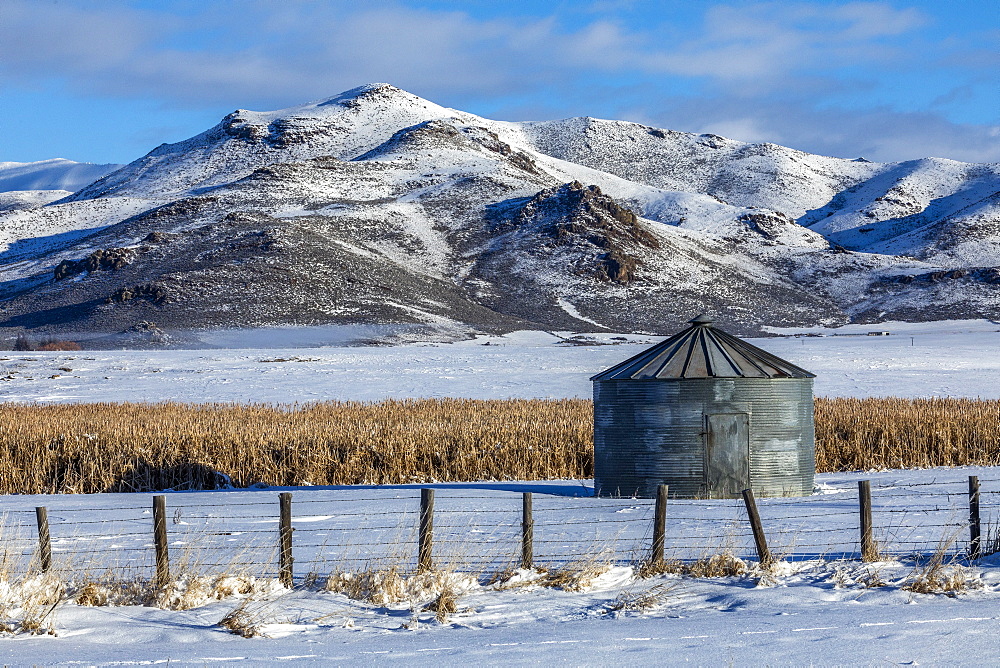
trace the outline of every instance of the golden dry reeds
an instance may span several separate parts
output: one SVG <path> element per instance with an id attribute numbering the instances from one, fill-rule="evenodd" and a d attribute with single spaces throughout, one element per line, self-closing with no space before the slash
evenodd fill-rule
<path id="1" fill-rule="evenodd" d="M 974 465 L 992 466 L 1000 463 L 1000 400 L 988 400 L 953 398 L 907 399 L 890 397 L 861 399 L 845 398 L 815 400 L 816 443 L 816 465 L 819 472 Z"/>
<path id="2" fill-rule="evenodd" d="M 207 404 L 74 404 L 45 406 L 6 404 L 0 408 L 0 493 L 81 493 L 215 487 L 221 472 L 237 487 L 261 483 L 273 485 L 399 484 L 417 482 L 589 477 L 593 463 L 590 402 L 581 400 L 519 400 L 489 401 L 442 399 L 394 401 L 375 403 L 331 402 L 294 406 Z"/>
<path id="3" fill-rule="evenodd" d="M 291 406 L 168 403 L 132 404 L 0 405 L 0 493 L 79 493 L 213 488 L 229 479 L 234 486 L 283 485 L 393 484 L 487 480 L 590 478 L 593 474 L 592 402 L 584 400 L 492 400 L 434 399 L 378 402 L 329 402 Z M 817 399 L 816 404 L 817 468 L 819 472 L 960 465 L 995 465 L 1000 463 L 1000 400 L 886 398 L 882 399 Z"/>

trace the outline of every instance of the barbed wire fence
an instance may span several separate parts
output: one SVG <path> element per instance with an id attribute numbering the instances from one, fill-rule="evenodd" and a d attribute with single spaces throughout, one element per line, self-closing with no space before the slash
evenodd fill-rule
<path id="1" fill-rule="evenodd" d="M 971 475 L 968 480 L 873 485 L 862 480 L 857 488 L 826 489 L 809 497 L 714 499 L 669 499 L 669 489 L 658 499 L 601 498 L 526 492 L 481 493 L 463 488 L 390 489 L 383 496 L 364 490 L 300 490 L 278 494 L 214 492 L 205 503 L 187 493 L 125 496 L 126 504 L 81 507 L 56 498 L 52 508 L 10 508 L 0 514 L 0 579 L 11 574 L 52 571 L 78 579 L 129 578 L 166 582 L 170 575 L 240 574 L 279 579 L 289 586 L 335 572 L 356 572 L 393 569 L 403 574 L 438 569 L 489 577 L 521 567 L 556 569 L 586 563 L 637 565 L 659 560 L 693 561 L 724 553 L 750 561 L 922 559 L 945 551 L 949 558 L 971 562 L 1000 550 L 1000 479 L 983 480 Z"/>

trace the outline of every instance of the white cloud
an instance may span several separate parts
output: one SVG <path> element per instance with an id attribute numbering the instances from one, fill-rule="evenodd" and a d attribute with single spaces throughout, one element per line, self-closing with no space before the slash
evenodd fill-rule
<path id="1" fill-rule="evenodd" d="M 80 87 L 127 95 L 155 94 L 197 100 L 258 96 L 262 86 L 271 89 L 274 97 L 331 94 L 364 81 L 389 80 L 399 85 L 469 94 L 498 94 L 516 88 L 534 88 L 589 68 L 602 73 L 638 73 L 701 77 L 728 87 L 738 82 L 747 90 L 791 85 L 796 75 L 808 82 L 831 68 L 890 60 L 897 54 L 880 40 L 917 28 L 924 19 L 915 9 L 897 9 L 882 3 L 821 4 L 785 3 L 709 7 L 699 30 L 687 40 L 674 40 L 670 26 L 634 31 L 601 17 L 575 30 L 562 30 L 555 19 L 475 19 L 462 12 L 431 11 L 384 3 L 355 4 L 341 1 L 321 4 L 302 2 L 211 3 L 184 18 L 119 5 L 112 9 L 82 9 L 69 3 L 42 5 L 26 0 L 5 0 L 0 5 L 0 69 L 7 79 L 64 75 Z"/>
<path id="2" fill-rule="evenodd" d="M 718 6 L 710 8 L 697 35 L 667 50 L 643 54 L 637 64 L 650 70 L 678 75 L 707 77 L 728 85 L 740 81 L 751 81 L 759 88 L 772 85 L 788 85 L 788 77 L 804 73 L 828 72 L 841 67 L 897 61 L 904 55 L 899 49 L 885 42 L 885 38 L 898 36 L 921 26 L 927 20 L 915 9 L 898 10 L 882 3 L 855 3 L 838 5 L 773 2 L 746 6 Z"/>
<path id="3" fill-rule="evenodd" d="M 768 103 L 758 101 L 751 106 L 744 100 L 718 99 L 663 100 L 655 107 L 667 110 L 651 114 L 649 109 L 638 110 L 629 115 L 643 118 L 644 122 L 668 128 L 717 134 L 744 141 L 767 141 L 809 152 L 847 158 L 863 157 L 877 161 L 899 161 L 933 156 L 972 162 L 1000 162 L 1000 133 L 995 125 L 956 124 L 930 113 L 900 112 L 885 108 L 864 110 L 816 109 L 804 104 L 780 102 Z"/>
<path id="4" fill-rule="evenodd" d="M 930 113 L 907 114 L 880 108 L 840 110 L 831 107 L 831 95 L 845 90 L 856 93 L 879 86 L 864 68 L 913 70 L 937 59 L 944 66 L 989 76 L 974 48 L 942 42 L 912 54 L 912 37 L 929 19 L 917 10 L 879 2 L 828 3 L 777 2 L 708 6 L 699 29 L 684 35 L 671 23 L 630 28 L 606 17 L 618 3 L 591 5 L 602 13 L 568 30 L 556 17 L 477 19 L 462 11 L 431 11 L 394 2 L 307 2 L 303 0 L 189 3 L 177 14 L 140 9 L 125 2 L 85 3 L 0 0 L 0 85 L 30 86 L 45 80 L 60 80 L 80 94 L 152 99 L 175 105 L 274 108 L 325 97 L 366 82 L 387 81 L 447 105 L 496 108 L 511 104 L 613 117 L 629 111 L 681 130 L 709 130 L 747 140 L 770 140 L 808 150 L 844 155 L 866 152 L 874 159 L 912 156 L 914 149 L 955 158 L 1000 160 L 1000 153 L 986 126 L 958 125 Z M 674 93 L 676 86 L 686 86 L 686 99 Z M 965 81 L 954 81 L 957 96 Z M 950 100 L 942 90 L 938 103 Z"/>
<path id="5" fill-rule="evenodd" d="M 626 39 L 611 23 L 595 22 L 574 33 L 560 33 L 554 20 L 475 20 L 461 12 L 434 12 L 395 5 L 377 6 L 346 3 L 227 3 L 229 12 L 214 4 L 183 20 L 122 5 L 114 9 L 85 10 L 65 4 L 37 6 L 24 0 L 5 0 L 0 5 L 0 75 L 9 82 L 28 81 L 43 77 L 62 77 L 79 90 L 126 96 L 158 96 L 186 102 L 216 102 L 227 99 L 284 100 L 288 103 L 329 95 L 365 82 L 383 80 L 429 92 L 488 95 L 508 92 L 524 86 L 536 89 L 573 66 L 615 68 L 616 50 Z"/>

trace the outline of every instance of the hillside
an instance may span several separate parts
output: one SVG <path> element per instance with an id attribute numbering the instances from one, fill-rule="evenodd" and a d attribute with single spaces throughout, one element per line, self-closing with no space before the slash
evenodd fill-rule
<path id="1" fill-rule="evenodd" d="M 400 324 L 460 337 L 471 331 L 501 332 L 527 328 L 667 333 L 696 311 L 715 311 L 724 326 L 748 334 L 768 325 L 830 325 L 858 321 L 991 317 L 999 316 L 1000 167 L 931 159 L 889 165 L 811 155 L 771 144 L 748 144 L 711 135 L 693 135 L 618 121 L 583 119 L 529 123 L 496 122 L 434 104 L 386 84 L 373 84 L 318 102 L 273 112 L 237 110 L 207 131 L 177 144 L 159 146 L 145 156 L 54 202 L 24 201 L 0 215 L 0 294 L 4 331 L 119 333 L 148 321 L 169 330 L 297 324 Z"/>

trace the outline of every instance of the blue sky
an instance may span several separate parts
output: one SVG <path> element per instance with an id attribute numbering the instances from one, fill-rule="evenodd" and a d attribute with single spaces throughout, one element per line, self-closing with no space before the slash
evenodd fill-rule
<path id="1" fill-rule="evenodd" d="M 386 81 L 438 103 L 501 120 L 537 120 L 582 115 L 630 120 L 681 131 L 710 132 L 748 141 L 770 141 L 814 153 L 888 161 L 934 156 L 973 161 L 1000 161 L 1000 7 L 997 0 L 950 2 L 644 2 L 636 0 L 413 2 L 302 2 L 295 0 L 192 1 L 1 0 L 0 11 L 0 160 L 29 161 L 55 157 L 94 162 L 130 162 L 162 142 L 178 141 L 206 129 L 235 108 L 276 109 L 326 97 L 367 82 Z"/>

